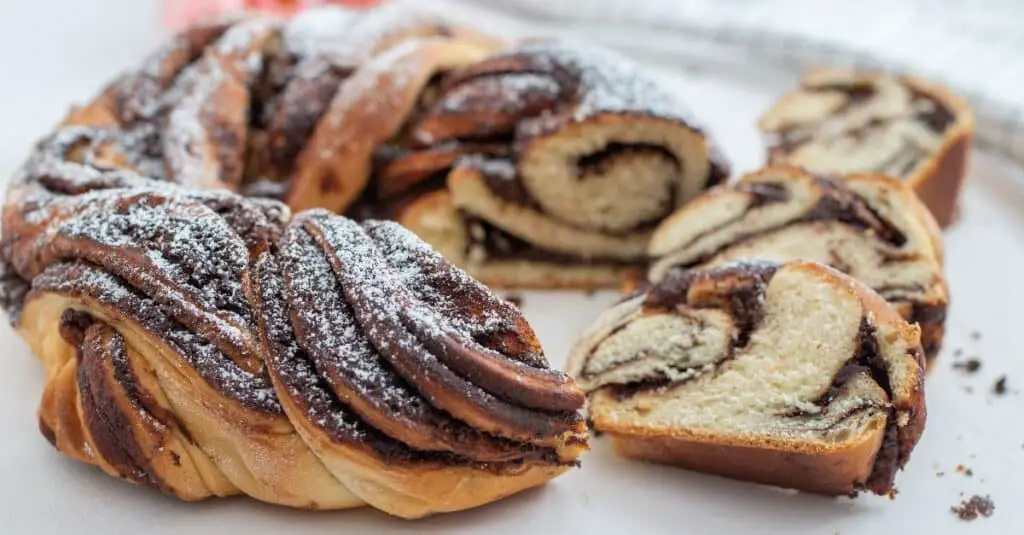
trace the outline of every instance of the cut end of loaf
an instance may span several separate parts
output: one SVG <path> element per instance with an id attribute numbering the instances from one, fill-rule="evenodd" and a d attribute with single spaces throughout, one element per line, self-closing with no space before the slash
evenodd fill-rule
<path id="1" fill-rule="evenodd" d="M 891 312 L 881 299 L 856 281 L 824 266 L 808 262 L 736 262 L 714 268 L 675 272 L 643 294 L 614 307 L 580 338 L 570 357 L 569 370 L 591 394 L 590 417 L 596 430 L 615 436 L 618 449 L 627 456 L 667 463 L 741 479 L 828 494 L 848 494 L 863 488 L 882 494 L 891 489 L 896 470 L 905 463 L 923 425 L 919 331 Z"/>
<path id="2" fill-rule="evenodd" d="M 801 86 L 783 96 L 760 118 L 759 125 L 767 140 L 769 163 L 785 163 L 800 166 L 815 172 L 850 174 L 864 172 L 880 172 L 899 178 L 914 188 L 941 226 L 953 223 L 958 197 L 966 171 L 966 163 L 974 128 L 973 114 L 963 99 L 936 83 L 910 76 L 898 76 L 881 72 L 837 69 L 812 69 L 805 74 Z"/>
<path id="3" fill-rule="evenodd" d="M 876 291 L 911 322 L 921 324 L 926 358 L 934 358 L 941 346 L 948 295 L 941 259 L 942 240 L 933 220 L 908 184 L 882 174 L 857 174 L 840 178 L 819 176 L 788 165 L 772 165 L 708 192 L 667 218 L 654 232 L 648 252 L 653 260 L 648 276 L 655 283 L 673 270 L 716 266 L 744 258 L 758 258 L 782 262 L 800 259 L 818 262 L 846 273 Z"/>

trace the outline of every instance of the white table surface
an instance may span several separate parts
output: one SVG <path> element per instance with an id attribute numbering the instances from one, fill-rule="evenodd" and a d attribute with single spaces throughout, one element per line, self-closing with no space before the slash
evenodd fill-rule
<path id="1" fill-rule="evenodd" d="M 1020 533 L 1024 530 L 1024 429 L 1020 415 L 1024 413 L 1024 343 L 1020 343 L 1024 318 L 1024 189 L 1020 171 L 980 155 L 972 163 L 972 180 L 964 195 L 963 220 L 947 234 L 947 269 L 953 296 L 945 348 L 927 384 L 929 418 L 926 432 L 905 472 L 898 477 L 898 498 L 821 499 L 613 457 L 605 440 L 597 440 L 583 467 L 543 488 L 473 511 L 408 524 L 368 510 L 326 513 L 295 512 L 238 498 L 185 505 L 147 490 L 135 488 L 59 456 L 37 432 L 35 410 L 42 387 L 42 372 L 20 340 L 1 324 L 0 425 L 0 534 L 43 533 L 578 533 L 600 534 L 653 533 L 907 534 Z M 32 143 L 61 117 L 69 103 L 86 98 L 121 69 L 132 64 L 160 39 L 155 2 L 136 0 L 37 0 L 33 2 L 5 0 L 0 8 L 0 66 L 5 74 L 0 89 L 0 169 L 4 177 L 24 156 Z M 680 91 L 711 126 L 740 170 L 757 168 L 761 151 L 751 123 L 776 92 L 767 88 L 741 88 L 705 79 L 674 77 Z M 587 325 L 614 296 L 526 292 L 524 310 L 538 332 L 554 365 L 562 364 L 573 334 Z M 948 507 L 975 493 L 991 495 L 996 504 L 995 516 L 970 523 L 958 521 Z M 955 348 L 983 360 L 981 371 L 971 377 L 951 368 Z M 1011 392 L 999 398 L 989 393 L 994 379 L 1007 373 Z M 956 472 L 959 463 L 973 470 L 973 478 Z"/>

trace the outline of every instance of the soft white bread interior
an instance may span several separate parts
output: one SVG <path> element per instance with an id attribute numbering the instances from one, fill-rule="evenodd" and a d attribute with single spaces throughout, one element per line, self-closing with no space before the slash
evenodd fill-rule
<path id="1" fill-rule="evenodd" d="M 778 100 L 760 119 L 759 126 L 766 138 L 769 162 L 797 165 L 815 172 L 846 174 L 864 172 L 883 172 L 902 179 L 916 191 L 941 225 L 946 226 L 953 221 L 960 189 L 964 179 L 974 126 L 973 114 L 964 100 L 936 83 L 910 76 L 898 76 L 881 72 L 822 68 L 809 70 L 804 76 L 801 85 Z"/>
<path id="2" fill-rule="evenodd" d="M 790 166 L 771 166 L 711 190 L 666 219 L 654 233 L 649 250 L 653 263 L 648 275 L 651 281 L 661 280 L 673 269 L 720 265 L 740 258 L 755 258 L 782 262 L 800 259 L 826 264 L 854 277 L 887 299 L 907 320 L 921 325 L 926 356 L 934 357 L 941 346 L 948 292 L 941 264 L 942 241 L 933 218 L 909 186 L 883 174 L 856 174 L 840 179 L 817 176 Z"/>
<path id="3" fill-rule="evenodd" d="M 622 454 L 646 460 L 669 463 L 730 477 L 827 494 L 848 494 L 864 489 L 883 494 L 891 490 L 895 473 L 907 460 L 923 429 L 925 413 L 922 385 L 923 373 L 919 330 L 902 319 L 874 292 L 847 276 L 815 262 L 738 262 L 701 270 L 676 271 L 640 295 L 629 298 L 607 312 L 574 346 L 567 369 L 591 395 L 589 410 L 594 429 L 610 434 Z"/>
<path id="4" fill-rule="evenodd" d="M 461 157 L 446 176 L 444 207 L 438 202 L 442 197 L 419 198 L 398 210 L 397 218 L 436 247 L 451 243 L 456 263 L 489 285 L 587 288 L 617 285 L 620 274 L 645 266 L 647 246 L 654 226 L 678 207 L 728 176 L 728 166 L 707 134 L 690 119 L 678 98 L 625 58 L 555 43 L 531 43 L 510 49 L 453 74 L 443 85 L 442 93 L 415 132 L 426 143 L 465 143 L 469 140 L 500 140 L 507 145 Z M 430 230 L 424 218 L 441 222 Z"/>
<path id="5" fill-rule="evenodd" d="M 643 276 L 643 268 L 637 265 L 616 265 L 604 263 L 566 262 L 529 258 L 485 259 L 472 253 L 470 246 L 470 234 L 475 228 L 473 224 L 468 225 L 452 201 L 451 194 L 445 190 L 438 190 L 421 196 L 402 210 L 397 221 L 429 243 L 452 263 L 462 266 L 475 277 L 490 286 L 507 288 L 594 289 L 614 287 L 625 277 Z M 642 247 L 646 242 L 646 238 L 636 244 Z"/>

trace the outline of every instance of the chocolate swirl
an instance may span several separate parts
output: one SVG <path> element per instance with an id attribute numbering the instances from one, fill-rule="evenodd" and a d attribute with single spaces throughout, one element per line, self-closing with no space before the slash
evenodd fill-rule
<path id="1" fill-rule="evenodd" d="M 57 449 L 110 474 L 188 500 L 242 493 L 267 502 L 312 509 L 344 508 L 368 504 L 395 515 L 413 517 L 476 506 L 541 483 L 572 467 L 586 447 L 586 431 L 579 413 L 584 398 L 570 378 L 550 369 L 534 334 L 518 310 L 451 265 L 408 232 L 391 223 L 353 221 L 321 211 L 292 214 L 278 201 L 246 198 L 222 189 L 191 189 L 179 184 L 238 187 L 244 141 L 221 127 L 248 123 L 240 115 L 220 123 L 216 115 L 181 146 L 203 182 L 189 179 L 174 166 L 155 178 L 147 174 L 149 153 L 169 157 L 168 136 L 145 128 L 175 119 L 190 99 L 257 87 L 266 73 L 256 65 L 277 38 L 277 25 L 252 21 L 186 34 L 151 61 L 153 68 L 129 82 L 141 92 L 133 102 L 111 89 L 92 105 L 75 111 L 55 134 L 44 140 L 11 182 L 4 207 L 0 254 L 12 323 L 47 369 L 47 380 L 40 409 L 40 428 Z M 230 72 L 221 85 L 209 88 L 198 74 L 214 66 Z M 175 85 L 189 88 L 168 101 Z"/>
<path id="2" fill-rule="evenodd" d="M 864 488 L 881 495 L 891 491 L 895 474 L 906 462 L 924 427 L 923 372 L 919 330 L 903 321 L 880 297 L 853 279 L 821 265 L 803 261 L 784 263 L 744 260 L 703 268 L 673 271 L 644 292 L 623 301 L 602 315 L 578 340 L 570 354 L 568 369 L 590 396 L 589 412 L 594 429 L 611 433 L 627 455 L 662 461 L 748 480 L 830 494 L 848 494 Z M 807 314 L 825 309 L 829 314 Z"/>
<path id="3" fill-rule="evenodd" d="M 487 47 L 492 39 L 401 6 L 389 4 L 367 12 L 328 8 L 310 10 L 287 22 L 264 18 L 246 18 L 194 27 L 181 32 L 146 58 L 138 69 L 114 81 L 94 101 L 72 111 L 64 125 L 102 126 L 120 132 L 119 146 L 126 161 L 143 176 L 203 189 L 226 189 L 282 199 L 298 209 L 326 205 L 338 211 L 348 203 L 317 202 L 317 190 L 308 197 L 303 185 L 311 174 L 320 173 L 327 150 L 318 146 L 317 129 L 332 130 L 323 124 L 341 88 L 356 69 L 383 53 L 410 40 L 433 39 Z"/>
<path id="4" fill-rule="evenodd" d="M 941 263 L 942 244 L 933 219 L 907 184 L 883 175 L 863 174 L 837 179 L 818 176 L 787 166 L 772 166 L 715 189 L 669 217 L 654 233 L 649 251 L 653 260 L 648 276 L 655 283 L 674 269 L 714 266 L 742 258 L 759 258 L 776 261 L 803 259 L 824 263 L 855 277 L 883 296 L 909 321 L 919 323 L 923 329 L 922 341 L 928 358 L 933 358 L 941 347 L 948 293 Z"/>
<path id="5" fill-rule="evenodd" d="M 963 175 L 973 122 L 972 115 L 964 102 L 936 84 L 919 79 L 876 72 L 829 69 L 815 69 L 806 73 L 800 87 L 781 98 L 759 121 L 760 128 L 765 135 L 770 163 L 798 165 L 813 172 L 842 174 L 863 172 L 884 173 L 903 179 L 917 190 L 940 224 L 947 225 L 951 220 Z"/>
<path id="6" fill-rule="evenodd" d="M 439 247 L 458 240 L 464 243 L 443 251 L 489 282 L 508 285 L 508 278 L 494 271 L 514 271 L 514 261 L 528 259 L 541 265 L 570 263 L 569 269 L 591 265 L 614 268 L 642 263 L 652 226 L 706 187 L 725 179 L 729 170 L 702 131 L 689 119 L 680 103 L 632 63 L 611 53 L 597 53 L 558 43 L 537 42 L 521 45 L 445 76 L 432 105 L 408 129 L 415 146 L 403 158 L 418 158 L 424 152 L 498 142 L 506 150 L 476 151 L 458 161 L 447 178 L 448 196 L 443 200 L 427 199 L 406 208 L 402 221 Z M 438 225 L 423 220 L 441 218 L 446 205 L 466 219 L 460 240 L 439 234 Z M 495 247 L 499 240 L 521 242 L 515 247 Z M 378 177 L 382 188 L 393 178 L 383 174 Z"/>

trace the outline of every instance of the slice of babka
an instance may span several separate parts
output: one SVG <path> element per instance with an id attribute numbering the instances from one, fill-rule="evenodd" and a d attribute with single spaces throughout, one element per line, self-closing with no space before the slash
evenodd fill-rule
<path id="1" fill-rule="evenodd" d="M 764 261 L 742 261 L 711 268 L 675 271 L 643 293 L 626 299 L 604 314 L 574 345 L 567 368 L 590 395 L 590 417 L 596 430 L 612 435 L 617 451 L 628 457 L 672 464 L 729 477 L 824 494 L 850 494 L 862 489 L 882 494 L 892 491 L 895 472 L 905 464 L 922 431 L 925 418 L 920 330 L 902 319 L 884 300 L 860 282 L 820 264 L 800 261 L 783 264 Z"/>
<path id="2" fill-rule="evenodd" d="M 879 174 L 857 174 L 841 180 L 825 178 L 789 166 L 773 166 L 745 176 L 733 183 L 715 188 L 666 219 L 654 233 L 649 251 L 654 260 L 648 278 L 657 282 L 673 269 L 718 265 L 742 258 L 756 258 L 782 262 L 800 259 L 827 264 L 858 279 L 887 300 L 906 320 L 920 324 L 925 355 L 930 359 L 938 353 L 943 336 L 948 294 L 941 264 L 941 237 L 934 220 L 907 183 Z"/>
<path id="3" fill-rule="evenodd" d="M 806 72 L 800 87 L 781 97 L 758 123 L 767 138 L 769 162 L 798 165 L 813 171 L 835 173 L 884 172 L 903 179 L 916 191 L 943 227 L 954 221 L 958 196 L 963 182 L 974 129 L 974 117 L 965 101 L 934 82 L 907 76 L 897 76 L 879 72 L 821 68 Z"/>

